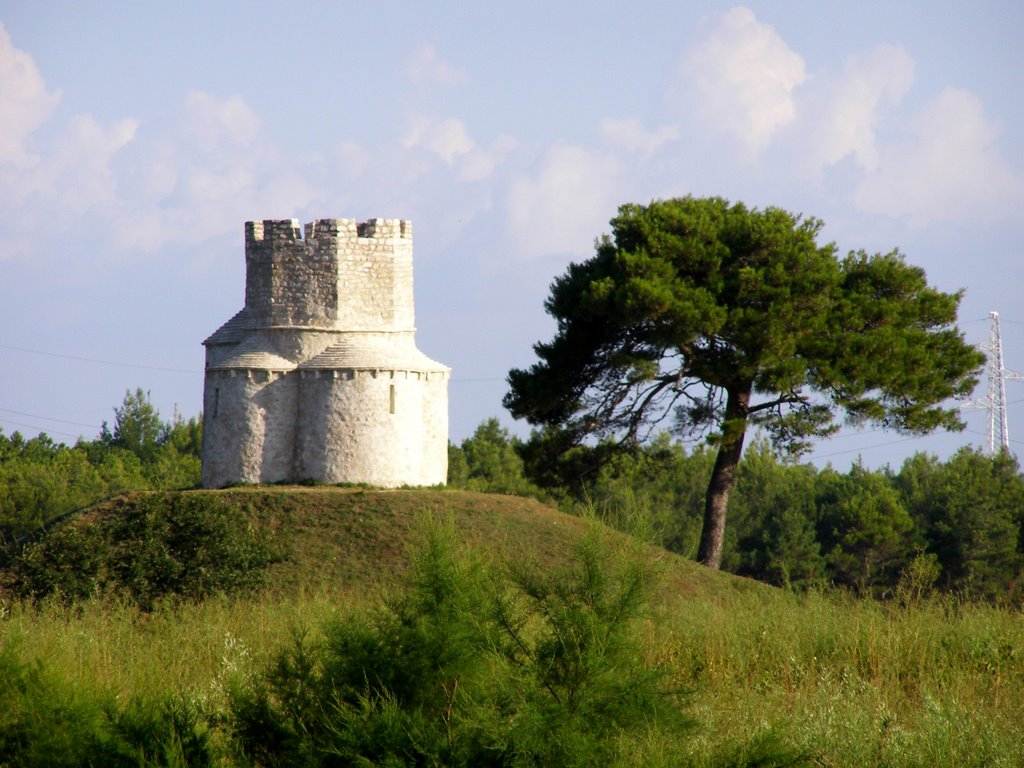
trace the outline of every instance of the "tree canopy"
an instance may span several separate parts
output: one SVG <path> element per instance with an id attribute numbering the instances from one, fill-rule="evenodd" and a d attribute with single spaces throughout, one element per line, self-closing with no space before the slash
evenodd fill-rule
<path id="1" fill-rule="evenodd" d="M 714 568 L 720 564 L 726 509 L 749 424 L 762 427 L 776 447 L 799 453 L 815 438 L 835 432 L 841 412 L 852 423 L 872 422 L 910 434 L 963 427 L 956 410 L 946 400 L 970 395 L 984 357 L 965 342 L 955 323 L 961 292 L 944 293 L 929 286 L 923 269 L 908 264 L 897 250 L 881 255 L 855 251 L 840 259 L 834 244 L 817 245 L 823 222 L 772 207 L 760 210 L 719 198 L 688 197 L 622 206 L 590 260 L 571 265 L 553 284 L 545 308 L 558 322 L 554 339 L 534 345 L 539 361 L 527 369 L 512 369 L 504 403 L 513 415 L 549 429 L 548 444 L 566 447 L 594 437 L 627 446 L 638 444 L 668 419 L 678 434 L 705 434 L 719 446 L 708 489 L 698 560 Z"/>

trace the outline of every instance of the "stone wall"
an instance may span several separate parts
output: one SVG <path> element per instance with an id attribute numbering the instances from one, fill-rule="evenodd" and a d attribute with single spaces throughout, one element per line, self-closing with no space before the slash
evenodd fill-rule
<path id="1" fill-rule="evenodd" d="M 297 383 L 287 373 L 251 369 L 212 371 L 208 373 L 204 404 L 204 433 L 202 478 L 204 487 L 217 487 L 237 483 L 273 483 L 293 479 L 293 449 L 297 424 Z"/>
<path id="2" fill-rule="evenodd" d="M 346 331 L 367 330 L 411 330 L 414 326 L 412 267 L 412 222 L 392 219 L 374 219 L 359 225 L 354 219 L 322 219 L 300 228 L 296 219 L 247 222 L 245 234 L 247 275 L 246 286 L 246 307 L 252 322 L 274 327 L 315 327 Z"/>
<path id="3" fill-rule="evenodd" d="M 326 482 L 364 482 L 383 487 L 444 483 L 446 477 L 440 473 L 441 458 L 447 471 L 447 433 L 443 442 L 428 433 L 431 426 L 428 415 L 447 403 L 447 373 L 387 370 L 300 371 L 299 390 L 303 406 L 303 426 L 297 438 L 297 473 L 306 477 L 315 477 Z"/>

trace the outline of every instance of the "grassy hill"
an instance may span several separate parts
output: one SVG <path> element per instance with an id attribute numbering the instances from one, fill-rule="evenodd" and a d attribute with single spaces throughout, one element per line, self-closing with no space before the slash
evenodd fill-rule
<path id="1" fill-rule="evenodd" d="M 686 712 L 700 725 L 690 746 L 695 765 L 718 745 L 772 730 L 825 766 L 910 765 L 1024 766 L 1024 617 L 1019 612 L 943 598 L 883 604 L 835 594 L 795 594 L 711 570 L 651 546 L 642 555 L 657 565 L 650 609 L 637 627 L 646 663 L 667 668 L 672 684 L 690 691 Z M 324 624 L 375 610 L 381 589 L 400 590 L 423 518 L 450 519 L 467 547 L 491 562 L 530 560 L 540 569 L 555 569 L 567 562 L 590 524 L 529 499 L 454 491 L 274 486 L 186 492 L 158 498 L 215 500 L 273 543 L 280 557 L 270 568 L 267 588 L 250 598 L 210 598 L 198 604 L 162 603 L 146 614 L 121 600 L 97 597 L 69 606 L 53 599 L 34 604 L 0 595 L 0 659 L 13 652 L 26 663 L 43 663 L 48 672 L 77 691 L 103 690 L 121 702 L 158 692 L 178 692 L 209 707 L 222 706 L 230 676 L 262 667 L 299 632 L 316 638 Z M 106 502 L 66 523 L 84 531 L 129 513 L 154 495 L 133 494 Z M 629 541 L 623 534 L 608 531 L 609 540 Z"/>
<path id="2" fill-rule="evenodd" d="M 408 557 L 418 525 L 424 518 L 451 519 L 464 542 L 491 560 L 530 556 L 543 568 L 563 563 L 588 526 L 586 521 L 529 498 L 451 490 L 375 490 L 356 488 L 278 486 L 189 492 L 193 494 L 212 494 L 244 511 L 264 526 L 271 526 L 287 544 L 286 561 L 272 567 L 273 580 L 281 589 L 291 586 L 316 587 L 330 584 L 361 589 L 378 585 L 391 586 L 399 583 L 408 565 Z M 692 561 L 653 547 L 648 552 L 662 563 L 665 586 L 675 594 L 709 597 L 722 590 L 752 590 L 765 596 L 777 592 L 759 583 L 704 568 Z M 614 538 L 622 535 L 609 531 Z"/>
<path id="3" fill-rule="evenodd" d="M 106 501 L 59 524 L 88 530 L 137 507 L 144 499 L 209 499 L 217 502 L 267 535 L 283 557 L 269 568 L 269 591 L 282 597 L 291 591 L 338 590 L 362 591 L 394 587 L 402 582 L 418 527 L 425 519 L 451 520 L 464 543 L 490 560 L 529 557 L 544 569 L 564 563 L 589 523 L 529 498 L 451 490 L 383 490 L 354 487 L 296 486 L 258 486 L 175 492 L 134 492 Z M 647 555 L 658 560 L 666 594 L 707 599 L 720 592 L 753 591 L 767 599 L 783 594 L 758 582 L 703 568 L 690 560 L 651 546 Z M 625 541 L 628 536 L 609 530 L 606 535 Z"/>

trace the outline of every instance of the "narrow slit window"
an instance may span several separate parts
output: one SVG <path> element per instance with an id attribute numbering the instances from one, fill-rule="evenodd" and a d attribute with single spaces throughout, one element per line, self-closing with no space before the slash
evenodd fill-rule
<path id="1" fill-rule="evenodd" d="M 395 414 L 396 410 L 396 389 L 394 384 L 391 384 L 389 391 L 389 414 Z"/>
<path id="2" fill-rule="evenodd" d="M 217 419 L 219 408 L 219 388 L 215 388 L 214 393 L 213 412 L 212 417 Z"/>

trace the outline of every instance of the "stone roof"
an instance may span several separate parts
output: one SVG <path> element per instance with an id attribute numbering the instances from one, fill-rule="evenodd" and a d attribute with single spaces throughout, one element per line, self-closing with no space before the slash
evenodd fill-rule
<path id="1" fill-rule="evenodd" d="M 326 370 L 337 369 L 388 370 L 402 370 L 428 372 L 446 372 L 450 370 L 447 366 L 431 359 L 417 349 L 411 339 L 403 343 L 391 339 L 370 338 L 353 335 L 329 347 L 319 354 L 299 365 L 299 369 Z"/>
<path id="2" fill-rule="evenodd" d="M 241 342 L 244 337 L 244 332 L 248 315 L 244 307 L 206 339 L 203 343 L 204 345 L 213 344 L 228 344 Z"/>
<path id="3" fill-rule="evenodd" d="M 263 348 L 258 339 L 250 339 L 241 345 L 223 360 L 209 367 L 210 370 L 241 369 L 283 371 L 290 371 L 296 368 L 295 363 L 273 352 Z M 227 327 L 227 323 L 222 329 Z"/>

